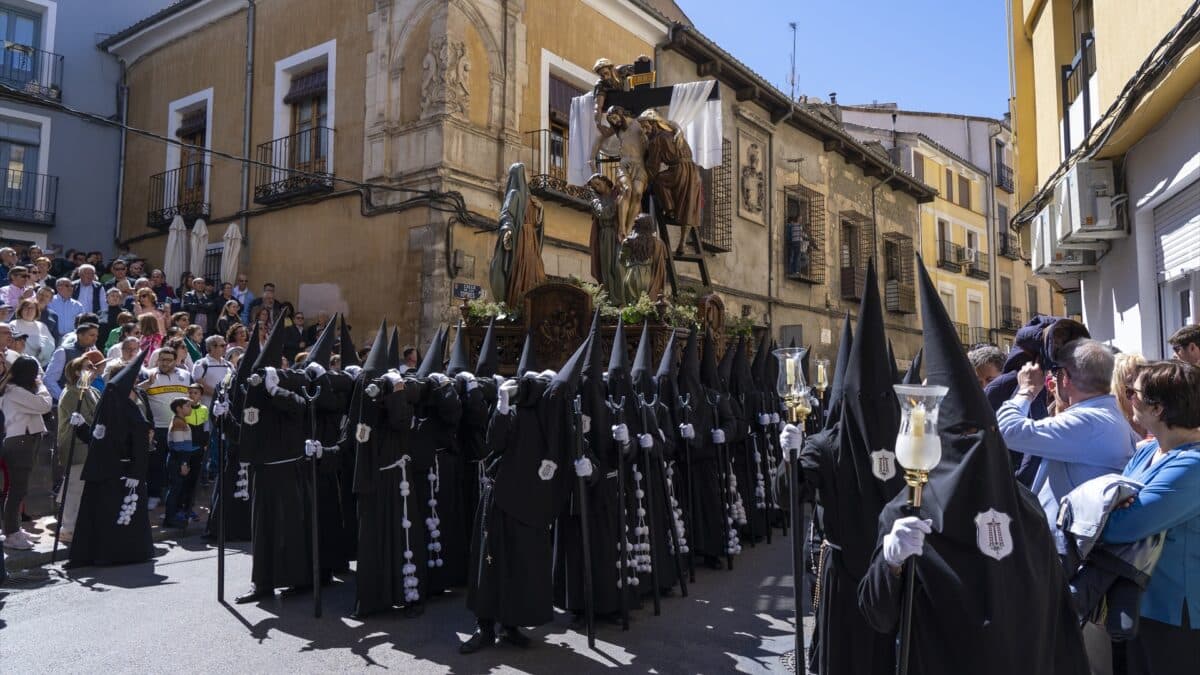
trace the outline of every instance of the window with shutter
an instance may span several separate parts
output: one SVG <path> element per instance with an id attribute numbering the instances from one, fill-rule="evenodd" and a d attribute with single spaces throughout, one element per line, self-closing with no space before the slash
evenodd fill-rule
<path id="1" fill-rule="evenodd" d="M 919 152 L 914 150 L 912 153 L 912 172 L 914 177 L 919 181 L 924 182 L 925 178 L 924 165 L 924 156 Z"/>
<path id="2" fill-rule="evenodd" d="M 824 195 L 798 185 L 785 188 L 785 219 L 784 236 L 785 270 L 789 278 L 812 283 L 825 283 L 825 218 Z"/>
<path id="3" fill-rule="evenodd" d="M 971 182 L 967 177 L 959 175 L 958 180 L 958 187 L 959 205 L 967 209 L 971 209 Z"/>
<path id="4" fill-rule="evenodd" d="M 945 169 L 944 193 L 944 197 L 947 201 L 954 202 L 954 174 L 950 168 Z"/>

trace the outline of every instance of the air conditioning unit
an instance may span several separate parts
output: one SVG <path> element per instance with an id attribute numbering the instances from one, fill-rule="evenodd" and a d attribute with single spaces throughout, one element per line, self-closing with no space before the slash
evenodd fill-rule
<path id="1" fill-rule="evenodd" d="M 1104 249 L 1105 244 L 1087 244 L 1088 248 L 1069 248 L 1059 245 L 1057 235 L 1059 223 L 1059 204 L 1052 202 L 1036 215 L 1031 224 L 1031 260 L 1033 272 L 1040 276 L 1046 276 L 1081 273 L 1097 269 L 1097 249 Z"/>
<path id="2" fill-rule="evenodd" d="M 1112 202 L 1116 192 L 1112 163 L 1108 160 L 1078 161 L 1057 184 L 1055 192 L 1061 206 L 1062 216 L 1057 228 L 1058 242 L 1066 246 L 1127 237 L 1124 226 L 1115 215 Z"/>
<path id="3" fill-rule="evenodd" d="M 975 264 L 978 260 L 978 250 L 971 248 L 965 248 L 963 252 L 962 259 L 962 263 Z"/>

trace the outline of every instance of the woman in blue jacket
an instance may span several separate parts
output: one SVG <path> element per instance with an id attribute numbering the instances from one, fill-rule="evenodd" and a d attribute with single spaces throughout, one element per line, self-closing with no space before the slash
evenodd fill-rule
<path id="1" fill-rule="evenodd" d="M 1166 530 L 1166 542 L 1143 598 L 1139 634 L 1128 645 L 1128 673 L 1157 675 L 1196 672 L 1200 665 L 1200 368 L 1176 361 L 1146 364 L 1138 368 L 1135 384 L 1127 389 L 1135 423 L 1142 425 L 1155 438 L 1139 449 L 1126 467 L 1123 474 L 1145 485 L 1129 506 L 1111 514 L 1101 538 L 1108 543 L 1131 543 Z"/>

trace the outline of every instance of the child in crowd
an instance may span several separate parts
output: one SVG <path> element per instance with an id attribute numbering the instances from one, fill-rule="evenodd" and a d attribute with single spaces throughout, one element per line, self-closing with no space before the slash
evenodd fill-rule
<path id="1" fill-rule="evenodd" d="M 165 499 L 166 506 L 162 526 L 169 528 L 185 528 L 188 521 L 197 517 L 191 510 L 196 480 L 199 473 L 202 456 L 194 436 L 194 430 L 188 420 L 194 415 L 189 390 L 189 398 L 180 397 L 171 401 L 170 406 L 173 416 L 168 429 L 167 488 Z M 207 409 L 203 415 L 207 419 Z"/>

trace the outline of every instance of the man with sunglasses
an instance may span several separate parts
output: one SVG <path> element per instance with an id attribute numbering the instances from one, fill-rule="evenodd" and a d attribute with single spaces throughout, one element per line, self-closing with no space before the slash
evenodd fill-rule
<path id="1" fill-rule="evenodd" d="M 1042 459 L 1030 488 L 1041 502 L 1060 554 L 1065 554 L 1065 542 L 1056 526 L 1060 500 L 1077 486 L 1095 477 L 1121 471 L 1133 453 L 1138 439 L 1118 407 L 1110 388 L 1114 359 L 1111 349 L 1095 340 L 1080 338 L 1067 343 L 1058 349 L 1050 366 L 1056 389 L 1056 415 L 1038 420 L 1028 418 L 1029 406 L 1045 386 L 1044 372 L 1036 362 L 1027 364 L 1018 372 L 1018 390 L 996 413 L 998 428 L 1009 448 Z"/>
<path id="2" fill-rule="evenodd" d="M 26 267 L 18 265 L 11 268 L 8 275 L 8 284 L 0 288 L 0 301 L 13 307 L 18 307 L 21 300 L 25 296 L 29 283 L 29 273 Z"/>
<path id="3" fill-rule="evenodd" d="M 1200 366 L 1200 324 L 1192 324 L 1181 328 L 1171 335 L 1168 341 L 1172 348 L 1176 359 L 1190 364 L 1194 366 Z"/>

